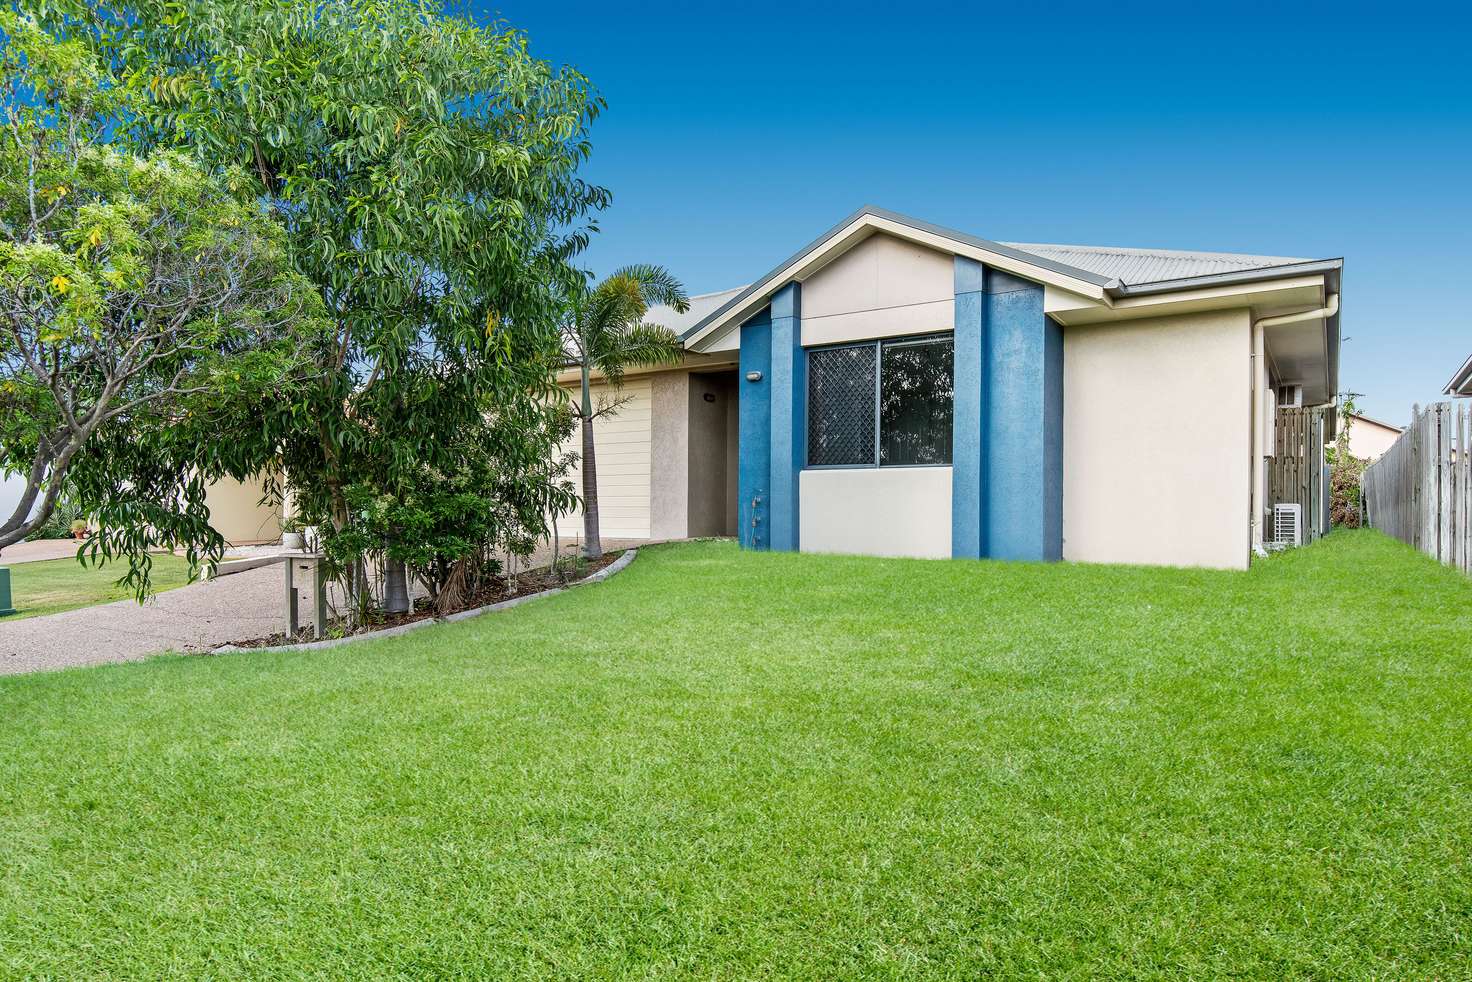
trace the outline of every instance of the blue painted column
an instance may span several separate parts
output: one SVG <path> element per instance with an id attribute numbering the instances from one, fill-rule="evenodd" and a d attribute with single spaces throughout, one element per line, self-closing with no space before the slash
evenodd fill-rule
<path id="1" fill-rule="evenodd" d="M 801 344 L 800 285 L 794 282 L 786 285 L 773 296 L 770 306 L 771 389 L 770 422 L 770 530 L 769 549 L 781 551 L 797 551 L 800 545 L 799 496 L 799 475 L 806 462 L 806 356 Z"/>
<path id="2" fill-rule="evenodd" d="M 770 517 L 769 496 L 771 465 L 771 326 L 768 313 L 764 311 L 743 324 L 740 329 L 738 396 L 739 417 L 738 474 L 738 542 L 744 549 L 767 549 L 770 543 Z M 753 373 L 760 376 L 755 382 L 748 379 Z"/>
<path id="3" fill-rule="evenodd" d="M 986 404 L 983 395 L 983 381 L 985 374 L 985 338 L 984 267 L 979 261 L 957 255 L 954 259 L 954 317 L 952 511 L 952 556 L 958 558 L 978 558 L 986 555 L 983 537 L 985 489 L 983 436 Z"/>
<path id="4" fill-rule="evenodd" d="M 1043 287 L 990 268 L 986 271 L 983 321 L 985 325 L 983 464 L 985 494 L 983 530 L 984 554 L 994 559 L 1051 560 L 1061 559 L 1063 362 L 1061 329 L 1043 313 Z"/>

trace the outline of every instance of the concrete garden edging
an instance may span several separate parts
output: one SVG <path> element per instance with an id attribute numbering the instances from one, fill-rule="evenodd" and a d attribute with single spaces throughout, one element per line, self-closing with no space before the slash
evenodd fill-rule
<path id="1" fill-rule="evenodd" d="M 357 642 L 398 636 L 425 627 L 470 619 L 485 614 L 505 610 L 528 602 L 558 594 L 585 585 L 602 581 L 626 568 L 638 554 L 638 548 L 630 548 L 614 562 L 585 578 L 566 585 L 510 599 L 475 609 L 457 612 L 442 618 L 432 617 L 382 630 L 352 635 L 340 638 L 269 647 L 244 647 L 228 644 L 211 649 L 210 654 L 254 652 L 259 653 L 323 650 Z"/>

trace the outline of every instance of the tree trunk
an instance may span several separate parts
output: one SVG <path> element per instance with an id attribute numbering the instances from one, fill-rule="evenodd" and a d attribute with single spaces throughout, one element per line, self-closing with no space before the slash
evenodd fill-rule
<path id="1" fill-rule="evenodd" d="M 593 427 L 593 412 L 591 403 L 588 365 L 582 366 L 582 401 L 581 410 L 582 448 L 582 486 L 584 502 L 584 535 L 583 554 L 585 558 L 592 560 L 599 558 L 603 553 L 599 530 L 599 512 L 597 490 Z"/>

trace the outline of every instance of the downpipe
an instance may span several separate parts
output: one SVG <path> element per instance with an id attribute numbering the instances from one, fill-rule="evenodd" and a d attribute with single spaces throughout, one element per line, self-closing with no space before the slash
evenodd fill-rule
<path id="1" fill-rule="evenodd" d="M 1260 375 L 1258 370 L 1259 340 L 1265 354 L 1265 329 L 1309 320 L 1328 319 L 1338 314 L 1340 307 L 1340 295 L 1335 293 L 1329 295 L 1323 307 L 1294 313 L 1269 316 L 1254 320 L 1252 327 L 1252 350 L 1250 363 L 1251 381 L 1251 394 L 1254 416 L 1252 427 L 1254 449 L 1252 465 L 1251 514 L 1250 536 L 1253 554 L 1261 558 L 1267 556 L 1262 529 L 1263 461 L 1266 456 L 1262 444 L 1265 427 L 1258 417 L 1265 412 L 1258 384 Z"/>

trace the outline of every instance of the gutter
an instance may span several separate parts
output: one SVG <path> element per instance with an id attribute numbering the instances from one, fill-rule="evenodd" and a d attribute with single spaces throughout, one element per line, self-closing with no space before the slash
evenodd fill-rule
<path id="1" fill-rule="evenodd" d="M 1315 261 L 1157 281 L 1134 285 L 1124 284 L 1105 288 L 1106 292 L 1118 297 L 1135 297 L 1175 292 L 1195 288 L 1274 280 L 1313 274 L 1334 274 L 1342 270 L 1342 258 Z M 1337 290 L 1337 282 L 1332 287 Z"/>
<path id="2" fill-rule="evenodd" d="M 1328 301 L 1324 307 L 1290 314 L 1278 315 L 1257 319 L 1254 323 L 1254 328 L 1262 328 L 1285 325 L 1309 320 L 1330 319 L 1339 313 L 1339 296 L 1337 292 L 1329 295 Z"/>

